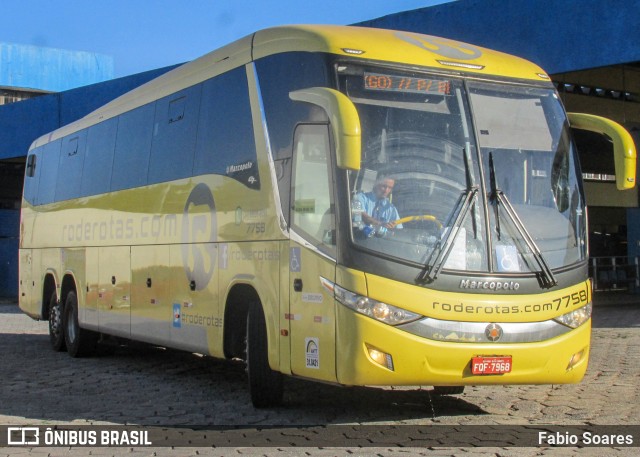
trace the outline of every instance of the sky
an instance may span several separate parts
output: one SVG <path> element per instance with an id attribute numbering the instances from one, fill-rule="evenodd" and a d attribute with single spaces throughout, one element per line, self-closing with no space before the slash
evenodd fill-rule
<path id="1" fill-rule="evenodd" d="M 314 2 L 298 0 L 2 0 L 3 20 L 0 29 L 0 42 L 93 52 L 114 57 L 115 76 L 119 77 L 189 61 L 253 32 L 267 27 L 290 24 L 334 24 L 345 25 L 376 18 L 398 12 L 421 8 L 447 2 L 447 0 L 325 0 Z"/>

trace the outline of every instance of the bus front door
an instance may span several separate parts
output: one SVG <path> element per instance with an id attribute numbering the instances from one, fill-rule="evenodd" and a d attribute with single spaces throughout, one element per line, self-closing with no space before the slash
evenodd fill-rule
<path id="1" fill-rule="evenodd" d="M 289 248 L 290 295 L 289 310 L 286 317 L 289 322 L 291 351 L 291 369 L 294 375 L 336 382 L 335 350 L 335 308 L 333 295 L 323 284 L 324 279 L 334 283 L 336 271 L 335 252 L 335 208 L 333 196 L 333 182 L 330 170 L 329 130 L 326 124 L 299 125 L 295 133 L 292 188 L 291 237 Z"/>

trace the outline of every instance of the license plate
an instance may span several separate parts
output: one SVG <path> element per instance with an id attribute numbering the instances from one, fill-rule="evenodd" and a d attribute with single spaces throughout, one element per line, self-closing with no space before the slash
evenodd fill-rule
<path id="1" fill-rule="evenodd" d="M 512 364 L 512 360 L 511 356 L 480 356 L 472 358 L 471 362 L 472 374 L 477 375 L 487 375 L 502 374 L 511 372 Z"/>

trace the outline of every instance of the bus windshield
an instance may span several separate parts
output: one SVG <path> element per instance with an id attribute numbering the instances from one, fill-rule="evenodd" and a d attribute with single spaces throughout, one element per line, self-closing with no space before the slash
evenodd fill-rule
<path id="1" fill-rule="evenodd" d="M 493 270 L 512 272 L 539 271 L 539 262 L 534 257 L 536 247 L 550 268 L 558 268 L 584 260 L 586 256 L 586 236 L 585 205 L 576 150 L 570 138 L 569 129 L 563 109 L 554 90 L 483 83 L 469 83 L 469 90 L 485 177 L 485 185 L 492 199 L 491 223 L 494 245 Z M 526 243 L 528 233 L 535 244 L 534 248 Z M 519 224 L 526 229 L 518 229 Z"/>
<path id="2" fill-rule="evenodd" d="M 362 124 L 362 162 L 360 170 L 349 172 L 353 242 L 359 247 L 431 269 L 446 269 L 485 272 L 529 273 L 572 264 L 585 258 L 584 200 L 574 150 L 567 131 L 566 118 L 554 90 L 493 83 L 465 82 L 460 78 L 376 68 L 341 65 L 338 72 L 341 87 L 356 105 Z"/>

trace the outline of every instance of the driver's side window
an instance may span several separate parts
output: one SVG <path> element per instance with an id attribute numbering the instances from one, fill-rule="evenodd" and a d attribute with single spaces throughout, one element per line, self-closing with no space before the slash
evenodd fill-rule
<path id="1" fill-rule="evenodd" d="M 328 125 L 324 124 L 298 125 L 295 133 L 294 150 L 294 162 L 291 210 L 291 222 L 293 227 L 312 243 L 323 249 L 331 252 L 335 251 L 335 209 L 333 197 L 330 161 L 329 132 Z"/>

